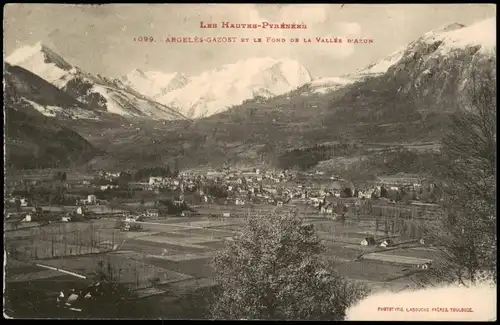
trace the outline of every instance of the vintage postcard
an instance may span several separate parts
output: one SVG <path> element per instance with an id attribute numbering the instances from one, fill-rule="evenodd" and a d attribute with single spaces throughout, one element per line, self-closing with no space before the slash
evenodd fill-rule
<path id="1" fill-rule="evenodd" d="M 495 321 L 497 264 L 496 204 L 496 4 L 7 4 L 4 8 L 3 60 L 4 118 L 4 318 L 343 320 Z"/>

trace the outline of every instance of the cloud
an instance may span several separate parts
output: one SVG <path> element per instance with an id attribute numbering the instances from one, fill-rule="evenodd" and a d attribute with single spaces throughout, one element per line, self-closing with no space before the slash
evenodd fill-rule
<path id="1" fill-rule="evenodd" d="M 359 23 L 353 22 L 339 22 L 341 23 L 337 23 L 338 29 L 339 29 L 341 34 L 345 36 L 350 36 L 359 35 L 361 32 L 361 27 Z"/>
<path id="2" fill-rule="evenodd" d="M 401 320 L 414 321 L 493 321 L 497 319 L 496 310 L 496 287 L 486 284 L 482 284 L 472 288 L 460 287 L 446 287 L 398 293 L 382 293 L 369 296 L 347 311 L 347 320 L 364 321 L 362 320 L 379 321 L 396 321 Z M 392 310 L 383 308 L 393 308 Z"/>
<path id="3" fill-rule="evenodd" d="M 291 22 L 311 24 L 320 24 L 326 21 L 328 12 L 332 5 L 316 4 L 294 4 L 292 5 L 286 5 L 280 9 L 279 17 L 280 21 L 287 22 Z"/>

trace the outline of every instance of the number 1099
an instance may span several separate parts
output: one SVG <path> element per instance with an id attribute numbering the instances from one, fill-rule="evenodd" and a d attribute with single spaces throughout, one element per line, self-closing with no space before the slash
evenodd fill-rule
<path id="1" fill-rule="evenodd" d="M 138 37 L 134 37 L 133 40 L 139 42 L 154 42 L 154 38 L 151 36 L 147 37 L 149 36 L 140 36 Z"/>

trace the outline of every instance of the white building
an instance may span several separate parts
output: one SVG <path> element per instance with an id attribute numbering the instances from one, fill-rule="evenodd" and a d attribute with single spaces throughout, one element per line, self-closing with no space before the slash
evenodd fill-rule
<path id="1" fill-rule="evenodd" d="M 97 203 L 97 199 L 95 195 L 88 195 L 87 202 L 88 204 L 92 204 L 93 205 Z"/>
<path id="2" fill-rule="evenodd" d="M 368 246 L 375 245 L 375 243 L 376 243 L 374 238 L 372 237 L 368 237 L 364 238 L 361 242 L 361 245 L 364 246 Z"/>
<path id="3" fill-rule="evenodd" d="M 108 189 L 116 188 L 119 186 L 117 185 L 113 185 L 107 184 L 109 185 L 101 185 L 100 188 L 101 191 L 104 191 Z"/>
<path id="4" fill-rule="evenodd" d="M 26 198 L 22 198 L 20 199 L 21 205 L 21 207 L 27 207 L 28 205 L 28 200 Z"/>
<path id="5" fill-rule="evenodd" d="M 149 185 L 159 185 L 164 183 L 164 178 L 162 177 L 149 177 Z"/>
<path id="6" fill-rule="evenodd" d="M 150 217 L 157 217 L 159 216 L 159 212 L 158 209 L 148 209 L 146 213 L 147 216 Z"/>

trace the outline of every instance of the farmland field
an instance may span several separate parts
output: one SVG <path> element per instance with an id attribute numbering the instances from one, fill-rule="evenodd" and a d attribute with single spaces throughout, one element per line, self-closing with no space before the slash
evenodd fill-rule
<path id="1" fill-rule="evenodd" d="M 31 261 L 73 272 L 92 278 L 100 267 L 105 272 L 111 273 L 112 278 L 135 290 L 139 290 L 141 299 L 148 301 L 153 298 L 178 303 L 177 298 L 171 296 L 172 291 L 181 290 L 189 295 L 213 284 L 214 272 L 210 265 L 211 259 L 216 251 L 223 248 L 225 238 L 236 236 L 244 219 L 231 217 L 225 219 L 201 217 L 171 219 L 164 224 L 152 220 L 141 223 L 143 230 L 136 232 L 117 233 L 113 230 L 115 222 L 107 219 L 95 220 L 88 223 L 75 223 L 9 231 L 6 240 L 7 251 L 12 246 L 29 246 L 31 242 L 30 235 L 56 232 L 59 236 L 63 230 L 69 233 L 77 231 L 83 232 L 87 229 L 97 229 L 99 233 L 99 241 L 93 243 L 92 254 L 81 247 L 77 254 L 69 253 L 70 245 L 61 240 L 53 244 L 45 238 L 38 240 L 38 250 L 45 245 L 58 251 L 55 258 L 26 253 Z M 383 232 L 374 233 L 372 221 L 364 219 L 359 222 L 355 220 L 344 222 L 309 217 L 306 222 L 313 223 L 326 247 L 324 258 L 335 261 L 334 267 L 338 274 L 365 283 L 374 290 L 382 290 L 397 289 L 412 284 L 410 277 L 413 270 L 411 266 L 398 264 L 398 259 L 410 263 L 416 259 L 436 259 L 436 252 L 414 244 L 405 246 L 405 238 L 394 238 L 396 247 L 386 249 L 373 246 L 361 246 L 360 242 L 367 235 L 374 235 L 379 240 L 385 236 Z M 69 277 L 50 270 L 31 271 L 27 266 L 22 267 L 13 265 L 7 271 L 7 284 L 18 286 L 23 283 L 46 282 L 61 276 Z M 56 291 L 59 282 L 51 282 Z M 115 247 L 109 247 L 109 241 L 115 242 Z M 107 248 L 99 249 L 99 245 L 107 244 Z M 21 275 L 24 273 L 34 273 L 30 276 Z M 152 287 L 153 280 L 157 284 Z"/>

